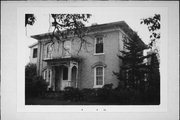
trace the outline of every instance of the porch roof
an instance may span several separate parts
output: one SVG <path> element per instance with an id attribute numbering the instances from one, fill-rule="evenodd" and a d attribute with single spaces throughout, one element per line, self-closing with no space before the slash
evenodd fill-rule
<path id="1" fill-rule="evenodd" d="M 49 62 L 62 62 L 73 61 L 71 60 L 78 62 L 82 61 L 81 60 L 81 58 L 77 57 L 68 57 L 66 58 L 55 58 L 45 59 L 42 61 Z"/>

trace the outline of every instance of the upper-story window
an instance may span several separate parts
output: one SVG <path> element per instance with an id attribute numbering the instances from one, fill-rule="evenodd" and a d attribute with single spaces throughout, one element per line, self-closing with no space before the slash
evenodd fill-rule
<path id="1" fill-rule="evenodd" d="M 34 48 L 33 51 L 33 58 L 37 58 L 37 48 Z"/>
<path id="2" fill-rule="evenodd" d="M 71 41 L 65 41 L 64 44 L 64 57 L 69 57 L 70 56 L 71 48 Z"/>
<path id="3" fill-rule="evenodd" d="M 102 35 L 101 37 L 96 37 L 95 42 L 95 54 L 100 54 L 104 53 L 104 46 L 103 41 L 104 43 Z"/>
<path id="4" fill-rule="evenodd" d="M 46 54 L 46 58 L 52 58 L 53 45 L 52 44 L 48 44 L 47 47 Z"/>

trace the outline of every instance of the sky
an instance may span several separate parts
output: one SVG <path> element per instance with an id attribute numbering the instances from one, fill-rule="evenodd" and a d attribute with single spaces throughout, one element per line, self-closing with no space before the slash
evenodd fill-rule
<path id="1" fill-rule="evenodd" d="M 81 14 L 82 13 L 87 13 L 92 14 L 91 18 L 89 19 L 88 26 L 94 23 L 100 24 L 114 22 L 121 21 L 125 21 L 133 30 L 137 32 L 140 37 L 146 44 L 149 43 L 149 36 L 150 34 L 148 30 L 146 25 L 140 24 L 141 19 L 149 17 L 151 17 L 155 14 L 161 14 L 163 10 L 162 8 L 150 7 L 88 7 L 84 8 L 70 7 L 65 7 L 63 8 L 59 8 L 61 12 L 58 12 L 59 13 L 73 13 L 71 14 L 77 13 Z M 30 45 L 38 41 L 34 39 L 29 36 L 33 35 L 50 32 L 48 31 L 51 29 L 49 29 L 51 18 L 50 20 L 49 14 L 52 13 L 58 13 L 56 12 L 51 11 L 51 12 L 45 10 L 45 11 L 38 12 L 34 13 L 34 14 L 36 18 L 35 24 L 32 26 L 27 26 L 26 31 L 26 39 L 27 51 L 26 60 L 28 63 L 29 59 L 30 51 L 28 47 Z"/>

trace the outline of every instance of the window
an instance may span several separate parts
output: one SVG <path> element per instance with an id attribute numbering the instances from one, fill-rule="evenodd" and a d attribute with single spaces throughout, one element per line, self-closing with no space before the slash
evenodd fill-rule
<path id="1" fill-rule="evenodd" d="M 52 44 L 48 44 L 50 45 L 47 45 L 46 58 L 52 58 L 53 45 Z"/>
<path id="2" fill-rule="evenodd" d="M 103 37 L 97 37 L 95 41 L 95 54 L 99 54 L 104 53 L 103 42 Z"/>
<path id="3" fill-rule="evenodd" d="M 37 48 L 34 48 L 33 51 L 33 58 L 37 58 Z"/>
<path id="4" fill-rule="evenodd" d="M 66 57 L 70 56 L 70 51 L 71 53 L 70 49 L 71 51 L 71 41 L 65 41 L 64 44 L 64 56 Z"/>
<path id="5" fill-rule="evenodd" d="M 43 79 L 47 81 L 47 70 L 46 70 L 42 73 L 45 73 L 43 75 Z"/>
<path id="6" fill-rule="evenodd" d="M 126 70 L 125 75 L 126 73 L 126 79 L 129 79 L 129 70 Z"/>
<path id="7" fill-rule="evenodd" d="M 43 75 L 43 79 L 47 81 L 45 82 L 50 82 L 51 78 L 51 76 L 52 74 L 50 69 L 46 69 L 45 71 L 44 69 Z"/>
<path id="8" fill-rule="evenodd" d="M 100 66 L 94 68 L 95 76 L 94 87 L 102 87 L 104 84 L 104 67 Z"/>
<path id="9" fill-rule="evenodd" d="M 67 67 L 63 67 L 63 80 L 68 80 L 68 68 Z"/>

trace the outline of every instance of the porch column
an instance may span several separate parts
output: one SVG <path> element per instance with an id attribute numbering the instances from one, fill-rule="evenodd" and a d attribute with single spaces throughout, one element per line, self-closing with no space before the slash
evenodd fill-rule
<path id="1" fill-rule="evenodd" d="M 68 68 L 68 86 L 71 86 L 71 79 L 72 67 L 71 62 Z"/>
<path id="2" fill-rule="evenodd" d="M 49 88 L 51 88 L 52 84 L 52 73 L 53 69 L 51 67 L 50 72 L 50 79 L 49 84 Z"/>
<path id="3" fill-rule="evenodd" d="M 52 67 L 52 72 L 51 83 L 51 87 L 54 92 L 55 90 L 55 67 Z"/>
<path id="4" fill-rule="evenodd" d="M 76 80 L 75 83 L 76 81 L 75 85 L 77 89 L 78 87 L 78 66 L 76 66 L 77 70 L 76 71 Z"/>

